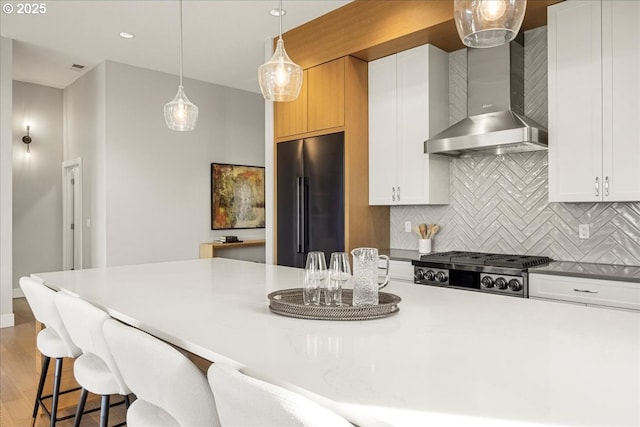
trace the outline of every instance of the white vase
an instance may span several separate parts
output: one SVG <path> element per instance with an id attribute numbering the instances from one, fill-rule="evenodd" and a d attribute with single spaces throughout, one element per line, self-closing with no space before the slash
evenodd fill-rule
<path id="1" fill-rule="evenodd" d="M 419 239 L 418 242 L 418 249 L 420 254 L 426 254 L 431 252 L 432 250 L 432 243 L 431 239 Z"/>

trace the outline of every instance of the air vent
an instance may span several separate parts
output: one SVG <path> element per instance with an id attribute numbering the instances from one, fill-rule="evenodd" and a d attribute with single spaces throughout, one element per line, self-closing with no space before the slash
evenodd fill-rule
<path id="1" fill-rule="evenodd" d="M 74 63 L 71 67 L 72 70 L 79 71 L 83 70 L 85 67 L 85 66 L 80 64 L 76 64 Z"/>

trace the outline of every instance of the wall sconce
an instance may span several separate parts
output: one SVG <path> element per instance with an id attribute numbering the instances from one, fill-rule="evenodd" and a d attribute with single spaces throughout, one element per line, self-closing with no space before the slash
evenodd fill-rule
<path id="1" fill-rule="evenodd" d="M 27 134 L 26 135 L 22 137 L 22 142 L 26 144 L 27 146 L 26 151 L 26 155 L 29 156 L 30 156 L 30 144 L 32 141 L 32 139 L 29 134 L 30 130 L 30 125 L 26 125 Z"/>

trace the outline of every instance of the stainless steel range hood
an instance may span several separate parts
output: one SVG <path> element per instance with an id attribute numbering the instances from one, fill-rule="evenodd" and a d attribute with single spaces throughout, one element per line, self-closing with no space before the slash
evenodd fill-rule
<path id="1" fill-rule="evenodd" d="M 523 37 L 521 33 L 512 43 L 488 49 L 467 49 L 468 69 L 468 117 L 449 127 L 424 143 L 425 153 L 446 155 L 454 157 L 543 150 L 547 148 L 548 132 L 543 126 L 524 116 L 524 56 Z"/>

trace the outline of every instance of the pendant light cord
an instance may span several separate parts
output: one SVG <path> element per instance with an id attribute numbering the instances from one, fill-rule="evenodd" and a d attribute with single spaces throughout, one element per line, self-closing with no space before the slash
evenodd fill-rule
<path id="1" fill-rule="evenodd" d="M 283 13 L 282 6 L 282 0 L 280 0 L 279 15 L 279 40 L 282 40 L 282 17 Z"/>
<path id="2" fill-rule="evenodd" d="M 182 88 L 183 84 L 183 4 L 182 0 L 180 0 L 180 10 L 179 14 L 180 20 L 180 85 Z"/>

